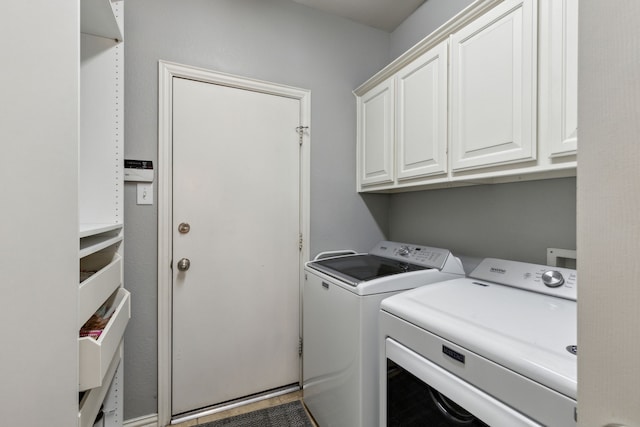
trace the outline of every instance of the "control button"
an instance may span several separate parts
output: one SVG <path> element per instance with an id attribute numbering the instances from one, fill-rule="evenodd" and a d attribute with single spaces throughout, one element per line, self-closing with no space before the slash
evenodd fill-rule
<path id="1" fill-rule="evenodd" d="M 550 270 L 542 273 L 542 281 L 547 287 L 554 288 L 561 286 L 564 282 L 564 279 L 562 275 L 559 271 Z"/>

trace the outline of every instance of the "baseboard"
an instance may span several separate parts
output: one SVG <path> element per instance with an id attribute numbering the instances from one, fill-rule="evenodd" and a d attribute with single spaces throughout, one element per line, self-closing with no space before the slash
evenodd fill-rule
<path id="1" fill-rule="evenodd" d="M 123 427 L 158 427 L 158 414 L 152 414 L 150 415 L 144 416 L 124 421 Z"/>

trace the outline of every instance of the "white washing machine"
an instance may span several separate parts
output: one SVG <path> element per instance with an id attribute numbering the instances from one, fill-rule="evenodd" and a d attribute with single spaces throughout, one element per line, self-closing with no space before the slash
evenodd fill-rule
<path id="1" fill-rule="evenodd" d="M 386 426 L 486 426 L 499 427 L 536 426 L 575 427 L 577 423 L 577 276 L 575 270 L 496 259 L 484 259 L 468 277 L 408 291 L 383 300 L 380 313 L 380 365 L 394 367 L 383 371 L 380 386 L 380 426 Z"/>
<path id="2" fill-rule="evenodd" d="M 334 256 L 314 260 L 306 264 L 303 297 L 303 400 L 320 427 L 369 427 L 378 425 L 378 386 L 379 382 L 378 365 L 378 318 L 380 303 L 383 299 L 402 291 L 431 283 L 464 277 L 463 265 L 448 250 L 393 242 L 381 241 L 369 253 Z"/>

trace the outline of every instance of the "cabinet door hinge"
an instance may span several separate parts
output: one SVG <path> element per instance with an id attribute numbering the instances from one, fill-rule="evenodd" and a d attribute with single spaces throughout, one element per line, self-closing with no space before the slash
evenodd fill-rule
<path id="1" fill-rule="evenodd" d="M 301 232 L 299 235 L 299 250 L 302 251 L 303 247 L 303 236 Z"/>
<path id="2" fill-rule="evenodd" d="M 299 337 L 298 351 L 299 357 L 302 357 L 303 351 L 303 338 L 301 337 Z"/>

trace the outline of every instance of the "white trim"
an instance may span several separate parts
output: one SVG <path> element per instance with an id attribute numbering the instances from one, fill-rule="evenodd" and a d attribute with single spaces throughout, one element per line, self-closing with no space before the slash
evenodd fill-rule
<path id="1" fill-rule="evenodd" d="M 300 122 L 302 126 L 310 126 L 310 91 L 232 75 L 165 61 L 159 61 L 158 90 L 158 314 L 158 417 L 159 425 L 168 425 L 171 419 L 171 334 L 172 326 L 171 271 L 170 267 L 172 242 L 171 237 L 172 212 L 171 208 L 172 158 L 172 85 L 174 77 L 179 77 L 297 99 L 300 103 Z M 303 135 L 300 159 L 301 180 L 300 185 L 300 215 L 303 243 L 300 258 L 300 285 L 302 289 L 304 262 L 309 259 L 310 211 L 310 132 L 306 131 Z"/>
<path id="2" fill-rule="evenodd" d="M 152 414 L 150 415 L 144 416 L 129 420 L 125 420 L 122 427 L 159 427 L 158 422 L 158 414 Z"/>

